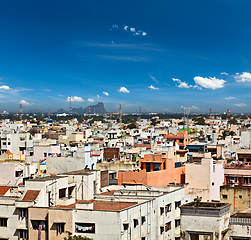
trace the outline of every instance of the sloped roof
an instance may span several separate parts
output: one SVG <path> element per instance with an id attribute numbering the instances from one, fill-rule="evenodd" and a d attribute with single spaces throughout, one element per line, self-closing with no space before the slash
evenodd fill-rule
<path id="1" fill-rule="evenodd" d="M 32 201 L 36 200 L 37 197 L 40 192 L 41 191 L 33 190 L 28 190 L 22 200 L 23 201 Z"/>
<path id="2" fill-rule="evenodd" d="M 4 196 L 10 188 L 11 187 L 4 186 L 0 186 L 0 196 Z"/>

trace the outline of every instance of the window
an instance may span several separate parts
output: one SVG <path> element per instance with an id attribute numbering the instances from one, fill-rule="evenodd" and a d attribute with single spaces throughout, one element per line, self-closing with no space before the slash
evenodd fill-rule
<path id="1" fill-rule="evenodd" d="M 15 175 L 16 177 L 20 177 L 23 173 L 23 171 L 15 171 Z"/>
<path id="2" fill-rule="evenodd" d="M 74 193 L 75 186 L 71 186 L 73 187 L 69 187 L 68 190 L 68 196 L 71 196 L 72 197 Z"/>
<path id="3" fill-rule="evenodd" d="M 160 234 L 163 234 L 164 230 L 164 227 L 162 225 L 160 228 Z"/>
<path id="4" fill-rule="evenodd" d="M 47 231 L 48 221 L 40 220 L 31 220 L 31 228 L 35 230 L 39 230 L 39 225 L 41 225 L 41 230 L 43 230 Z"/>
<path id="5" fill-rule="evenodd" d="M 141 240 L 146 240 L 146 237 L 141 237 Z"/>
<path id="6" fill-rule="evenodd" d="M 181 201 L 175 201 L 175 209 L 179 208 L 181 204 Z"/>
<path id="7" fill-rule="evenodd" d="M 59 198 L 63 198 L 66 197 L 66 188 L 62 188 L 64 189 L 59 189 Z"/>
<path id="8" fill-rule="evenodd" d="M 62 233 L 65 231 L 65 223 L 57 223 L 57 233 L 61 234 Z"/>
<path id="9" fill-rule="evenodd" d="M 242 195 L 239 195 L 240 200 L 242 197 Z"/>
<path id="10" fill-rule="evenodd" d="M 169 205 L 168 203 L 165 207 L 165 214 L 168 214 L 166 213 L 171 212 L 171 202 Z"/>
<path id="11" fill-rule="evenodd" d="M 175 237 L 175 240 L 180 240 L 180 237 Z"/>
<path id="12" fill-rule="evenodd" d="M 129 229 L 129 224 L 128 223 L 124 223 L 123 226 L 123 228 L 125 231 Z"/>
<path id="13" fill-rule="evenodd" d="M 143 225 L 146 221 L 146 217 L 144 216 L 142 216 L 141 219 L 141 224 Z"/>
<path id="14" fill-rule="evenodd" d="M 169 231 L 171 228 L 171 221 L 167 223 L 165 223 L 165 232 Z"/>
<path id="15" fill-rule="evenodd" d="M 18 232 L 18 239 L 23 239 L 24 240 L 28 239 L 28 230 L 19 229 Z"/>
<path id="16" fill-rule="evenodd" d="M 212 186 L 214 186 L 214 184 L 216 183 L 212 182 Z"/>
<path id="17" fill-rule="evenodd" d="M 176 219 L 175 222 L 175 227 L 181 226 L 180 225 L 180 219 Z"/>
<path id="18" fill-rule="evenodd" d="M 3 145 L 6 145 L 6 142 L 3 142 Z"/>
<path id="19" fill-rule="evenodd" d="M 75 223 L 76 231 L 78 233 L 95 233 L 95 223 Z"/>
<path id="20" fill-rule="evenodd" d="M 26 217 L 27 219 L 28 215 L 28 209 L 26 208 L 18 208 L 18 213 L 19 217 L 23 218 Z"/>
<path id="21" fill-rule="evenodd" d="M 47 157 L 47 153 L 44 153 L 44 157 Z"/>
<path id="22" fill-rule="evenodd" d="M 138 219 L 133 219 L 134 223 L 134 228 L 136 228 L 139 223 L 138 224 Z"/>
<path id="23" fill-rule="evenodd" d="M 0 227 L 7 227 L 7 218 L 0 218 Z"/>
<path id="24" fill-rule="evenodd" d="M 213 166 L 213 172 L 215 172 L 215 163 Z"/>
<path id="25" fill-rule="evenodd" d="M 8 145 L 11 145 L 11 142 L 8 142 Z"/>
<path id="26" fill-rule="evenodd" d="M 163 215 L 164 211 L 164 207 L 160 207 L 160 215 Z"/>
<path id="27" fill-rule="evenodd" d="M 224 199 L 228 199 L 228 195 L 222 195 L 223 200 Z"/>

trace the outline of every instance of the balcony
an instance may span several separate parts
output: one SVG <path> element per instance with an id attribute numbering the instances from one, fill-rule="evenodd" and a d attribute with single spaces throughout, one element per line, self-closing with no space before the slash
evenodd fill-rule
<path id="1" fill-rule="evenodd" d="M 226 169 L 245 169 L 250 170 L 251 169 L 251 165 L 247 165 L 243 164 L 242 165 L 236 164 L 225 164 L 224 167 Z"/>

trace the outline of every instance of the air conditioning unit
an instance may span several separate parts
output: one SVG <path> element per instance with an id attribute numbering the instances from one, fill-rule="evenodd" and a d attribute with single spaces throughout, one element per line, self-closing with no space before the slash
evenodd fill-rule
<path id="1" fill-rule="evenodd" d="M 232 184 L 236 183 L 235 182 L 234 179 L 231 179 L 229 182 Z"/>

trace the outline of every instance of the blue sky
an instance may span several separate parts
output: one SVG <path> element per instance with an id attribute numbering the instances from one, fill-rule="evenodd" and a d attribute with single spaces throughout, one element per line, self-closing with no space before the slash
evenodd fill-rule
<path id="1" fill-rule="evenodd" d="M 181 112 L 181 106 L 190 107 L 192 112 L 209 112 L 210 106 L 214 112 L 223 112 L 230 108 L 232 112 L 243 113 L 250 112 L 251 100 L 250 96 L 251 82 L 251 28 L 250 1 L 215 0 L 207 1 L 194 1 L 180 0 L 172 1 L 126 0 L 94 1 L 79 0 L 63 1 L 47 0 L 40 1 L 15 0 L 1 2 L 0 11 L 0 111 L 19 111 L 19 103 L 23 103 L 23 110 L 34 109 L 56 111 L 61 108 L 68 110 L 68 97 L 72 95 L 72 106 L 78 108 L 103 102 L 107 110 L 118 110 L 121 103 L 124 112 L 135 112 L 140 106 L 143 112 Z"/>

